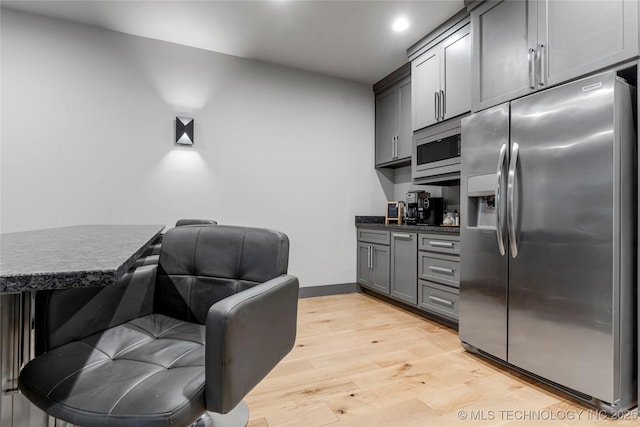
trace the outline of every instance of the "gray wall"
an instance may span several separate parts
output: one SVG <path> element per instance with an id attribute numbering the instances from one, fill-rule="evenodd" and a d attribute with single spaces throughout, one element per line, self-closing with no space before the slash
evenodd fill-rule
<path id="1" fill-rule="evenodd" d="M 355 215 L 381 215 L 386 199 L 383 184 L 373 168 L 374 106 L 371 87 L 325 76 L 47 18 L 3 9 L 1 16 L 1 114 L 0 231 L 5 232 L 79 224 L 114 223 L 173 224 L 177 218 L 192 217 L 214 218 L 221 223 L 275 228 L 287 232 L 291 241 L 290 273 L 300 276 L 303 287 L 356 281 Z M 191 149 L 174 146 L 174 118 L 179 115 L 195 117 L 195 144 Z"/>
<path id="2" fill-rule="evenodd" d="M 432 197 L 442 197 L 442 187 L 429 185 L 416 185 L 412 183 L 411 176 L 411 166 L 408 166 L 400 168 L 394 170 L 394 200 L 406 200 L 406 192 L 414 190 L 423 190 L 429 192 Z"/>

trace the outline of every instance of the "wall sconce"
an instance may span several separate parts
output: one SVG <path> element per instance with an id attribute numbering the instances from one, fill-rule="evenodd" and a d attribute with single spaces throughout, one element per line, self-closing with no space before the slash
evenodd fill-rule
<path id="1" fill-rule="evenodd" d="M 194 141 L 194 119 L 185 117 L 176 117 L 176 143 L 183 145 L 193 145 Z"/>

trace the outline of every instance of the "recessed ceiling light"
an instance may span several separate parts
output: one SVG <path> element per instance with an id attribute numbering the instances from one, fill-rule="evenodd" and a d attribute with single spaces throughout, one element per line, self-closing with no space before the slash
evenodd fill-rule
<path id="1" fill-rule="evenodd" d="M 409 23 L 408 20 L 403 17 L 400 17 L 395 20 L 392 25 L 392 29 L 397 32 L 401 32 L 405 30 L 409 27 Z"/>

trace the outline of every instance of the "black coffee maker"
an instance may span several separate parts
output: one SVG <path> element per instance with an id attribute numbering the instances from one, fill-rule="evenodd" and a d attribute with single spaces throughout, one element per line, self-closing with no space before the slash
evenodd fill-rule
<path id="1" fill-rule="evenodd" d="M 406 199 L 406 217 L 405 222 L 409 225 L 415 225 L 419 223 L 424 217 L 424 200 L 430 197 L 430 193 L 423 190 L 413 190 L 407 192 Z"/>
<path id="2" fill-rule="evenodd" d="M 407 207 L 407 211 L 406 224 L 413 225 L 440 225 L 443 219 L 444 205 L 444 199 L 440 197 L 430 197 L 430 193 L 423 190 L 413 190 L 408 192 L 406 197 Z"/>

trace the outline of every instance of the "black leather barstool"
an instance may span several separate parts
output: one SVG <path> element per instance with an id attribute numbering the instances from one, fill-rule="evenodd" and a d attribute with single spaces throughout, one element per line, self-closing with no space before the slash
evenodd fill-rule
<path id="1" fill-rule="evenodd" d="M 131 268 L 134 269 L 144 265 L 152 265 L 158 263 L 161 245 L 164 234 L 160 234 L 153 243 L 134 264 Z M 217 221 L 209 219 L 180 219 L 176 222 L 175 227 L 194 225 L 217 225 Z"/>
<path id="2" fill-rule="evenodd" d="M 204 425 L 247 425 L 248 411 L 242 399 L 293 348 L 296 332 L 298 279 L 287 274 L 289 242 L 285 234 L 269 230 L 227 226 L 189 226 L 170 229 L 165 235 L 160 254 L 159 264 L 141 267 L 125 275 L 113 286 L 38 292 L 36 299 L 36 357 L 25 366 L 20 375 L 19 386 L 22 393 L 36 405 L 53 417 L 84 427 L 140 427 Z"/>
<path id="3" fill-rule="evenodd" d="M 175 227 L 177 227 L 191 225 L 214 225 L 218 222 L 210 219 L 180 219 L 176 221 Z"/>

